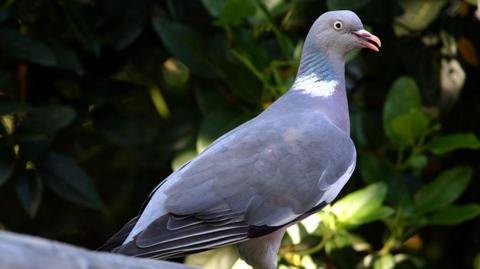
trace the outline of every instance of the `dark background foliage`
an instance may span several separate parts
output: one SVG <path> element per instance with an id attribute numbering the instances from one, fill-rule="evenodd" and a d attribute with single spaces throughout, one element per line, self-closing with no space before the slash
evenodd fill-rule
<path id="1" fill-rule="evenodd" d="M 311 230 L 298 225 L 300 240 L 295 240 L 295 231 L 289 231 L 281 252 L 283 266 L 313 268 L 480 268 L 480 177 L 480 143 L 475 134 L 480 134 L 480 71 L 478 54 L 480 50 L 480 22 L 475 15 L 477 1 L 441 0 L 329 0 L 325 1 L 303 0 L 62 0 L 4 0 L 0 6 L 0 224 L 3 229 L 42 236 L 95 249 L 137 212 L 148 193 L 176 167 L 195 155 L 221 134 L 259 113 L 289 88 L 295 76 L 304 36 L 317 16 L 330 9 L 354 9 L 368 28 L 383 40 L 381 52 L 362 51 L 349 54 L 346 71 L 351 114 L 352 133 L 359 155 L 357 170 L 340 196 L 359 190 L 317 215 L 323 220 Z"/>

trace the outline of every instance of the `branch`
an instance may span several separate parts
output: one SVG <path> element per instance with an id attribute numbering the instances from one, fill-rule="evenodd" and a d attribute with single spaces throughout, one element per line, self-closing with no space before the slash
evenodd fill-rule
<path id="1" fill-rule="evenodd" d="M 24 235 L 2 231 L 0 234 L 0 268 L 19 269 L 65 269 L 63 268 L 76 269 L 98 268 L 107 269 L 193 269 L 195 268 L 181 264 L 163 261 L 159 261 L 148 259 L 129 257 L 110 253 L 93 251 L 58 242 L 32 236 Z"/>

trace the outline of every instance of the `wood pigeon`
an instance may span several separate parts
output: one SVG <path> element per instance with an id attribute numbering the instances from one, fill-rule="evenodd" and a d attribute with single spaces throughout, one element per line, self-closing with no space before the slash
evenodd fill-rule
<path id="1" fill-rule="evenodd" d="M 300 66 L 294 83 L 289 91 L 256 117 L 220 137 L 201 153 L 170 175 L 154 189 L 140 215 L 129 222 L 104 245 L 103 249 L 129 255 L 159 259 L 172 258 L 233 244 L 237 245 L 242 258 L 256 269 L 276 269 L 277 253 L 286 228 L 320 209 L 334 200 L 353 172 L 356 161 L 356 150 L 349 135 L 350 127 L 344 74 L 345 56 L 352 49 L 365 47 L 379 52 L 380 39 L 365 30 L 359 17 L 351 11 L 331 11 L 323 14 L 315 21 L 305 40 Z"/>

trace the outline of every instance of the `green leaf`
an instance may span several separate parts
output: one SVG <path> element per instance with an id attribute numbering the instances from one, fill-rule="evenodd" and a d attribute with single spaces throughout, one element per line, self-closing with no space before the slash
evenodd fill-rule
<path id="1" fill-rule="evenodd" d="M 459 206 L 457 205 L 453 205 L 447 206 L 439 210 L 433 214 L 429 220 L 429 224 L 442 225 L 455 225 L 472 219 L 480 216 L 480 204 L 469 204 L 467 205 L 463 205 Z"/>
<path id="2" fill-rule="evenodd" d="M 51 50 L 45 44 L 26 35 L 21 34 L 14 30 L 6 28 L 2 28 L 0 31 L 0 48 L 4 50 L 7 54 L 13 57 L 26 60 L 35 63 L 46 66 L 52 66 L 56 64 L 55 56 Z"/>
<path id="3" fill-rule="evenodd" d="M 422 187 L 414 196 L 415 207 L 419 213 L 424 213 L 431 212 L 450 204 L 456 200 L 465 190 L 471 179 L 472 175 L 472 169 L 469 167 L 457 167 L 446 171 L 439 175 L 436 179 Z"/>
<path id="4" fill-rule="evenodd" d="M 30 139 L 42 139 L 51 134 L 52 134 L 65 127 L 72 122 L 75 117 L 75 111 L 71 108 L 67 106 L 52 106 L 36 108 L 30 111 L 25 119 L 19 126 L 17 130 L 17 133 L 20 137 Z"/>
<path id="5" fill-rule="evenodd" d="M 412 77 L 399 77 L 392 85 L 387 96 L 384 107 L 383 114 L 383 122 L 386 135 L 394 142 L 399 138 L 392 129 L 392 123 L 395 118 L 408 113 L 412 110 L 419 109 L 421 108 L 421 98 L 419 89 Z M 400 125 L 405 119 L 396 124 Z"/>
<path id="6" fill-rule="evenodd" d="M 339 221 L 346 224 L 356 225 L 373 221 L 381 217 L 387 216 L 393 213 L 393 210 L 387 207 L 382 207 L 381 205 L 384 200 L 387 193 L 387 188 L 386 184 L 382 182 L 378 182 L 349 194 L 335 203 L 332 208 L 332 212 L 336 215 Z"/>
<path id="7" fill-rule="evenodd" d="M 395 211 L 391 208 L 386 206 L 380 206 L 382 207 L 373 208 L 369 210 L 362 210 L 357 214 L 353 215 L 348 221 L 349 224 L 357 225 L 364 224 L 372 222 L 383 219 L 393 214 L 394 212 Z"/>
<path id="8" fill-rule="evenodd" d="M 429 120 L 423 112 L 417 109 L 411 109 L 410 111 L 404 114 L 398 116 L 393 119 L 390 124 L 390 129 L 391 131 L 390 138 L 392 142 L 398 145 L 403 146 L 407 145 L 414 146 L 416 142 L 428 131 Z"/>
<path id="9" fill-rule="evenodd" d="M 394 31 L 397 36 L 403 36 L 408 34 L 412 31 L 419 31 L 424 29 L 434 21 L 437 17 L 439 13 L 442 9 L 444 5 L 448 3 L 446 0 L 418 1 L 414 0 L 402 0 L 398 2 L 404 11 L 403 14 L 395 19 L 396 23 L 394 25 Z"/>
<path id="10" fill-rule="evenodd" d="M 221 12 L 225 2 L 225 0 L 202 0 L 202 2 L 205 7 L 211 16 L 216 17 L 220 15 L 220 11 Z"/>
<path id="11" fill-rule="evenodd" d="M 383 181 L 391 176 L 392 172 L 388 162 L 372 154 L 363 154 L 359 156 L 359 169 L 363 180 L 367 183 L 373 183 L 377 181 Z"/>
<path id="12" fill-rule="evenodd" d="M 366 5 L 371 1 L 369 0 L 327 0 L 327 8 L 330 10 L 355 10 L 360 8 Z"/>
<path id="13" fill-rule="evenodd" d="M 427 145 L 430 151 L 434 153 L 439 155 L 447 153 L 454 150 L 461 149 L 480 149 L 480 142 L 478 138 L 472 133 L 459 133 L 457 134 L 452 134 L 440 136 L 433 138 Z"/>
<path id="14" fill-rule="evenodd" d="M 477 0 L 466 0 L 466 2 L 472 5 L 473 5 L 477 6 L 478 2 Z"/>
<path id="15" fill-rule="evenodd" d="M 253 0 L 226 0 L 226 1 L 219 16 L 219 21 L 224 24 L 231 25 L 237 25 L 241 23 L 244 18 L 255 15 L 256 10 L 256 6 Z"/>
<path id="16" fill-rule="evenodd" d="M 103 204 L 93 184 L 88 176 L 76 162 L 72 158 L 56 153 L 50 153 L 41 161 L 41 176 L 48 187 L 58 195 L 64 199 L 83 206 L 94 209 L 101 209 Z"/>
<path id="17" fill-rule="evenodd" d="M 395 261 L 392 255 L 391 254 L 387 254 L 387 255 L 382 256 L 375 260 L 373 268 L 376 269 L 393 269 L 395 266 Z"/>
<path id="18" fill-rule="evenodd" d="M 29 216 L 30 218 L 34 218 L 38 210 L 41 201 L 43 190 L 43 185 L 41 180 L 39 176 L 32 170 L 27 170 L 20 173 L 16 175 L 15 180 L 15 190 L 20 201 L 23 207 Z"/>
<path id="19" fill-rule="evenodd" d="M 14 153 L 11 149 L 7 148 L 0 148 L 0 186 L 6 183 L 12 175 L 13 172 L 15 167 L 15 162 L 16 162 Z"/>
<path id="20" fill-rule="evenodd" d="M 202 35 L 193 28 L 192 27 L 173 22 L 165 18 L 156 16 L 158 17 L 153 17 L 152 24 L 156 32 L 169 52 L 191 69 L 193 73 L 206 78 L 215 78 L 215 70 L 206 55 L 207 51 L 206 42 Z"/>
<path id="21" fill-rule="evenodd" d="M 420 173 L 423 169 L 428 163 L 428 159 L 425 155 L 421 154 L 420 155 L 416 155 L 411 157 L 409 160 L 409 164 L 412 169 L 417 173 Z"/>

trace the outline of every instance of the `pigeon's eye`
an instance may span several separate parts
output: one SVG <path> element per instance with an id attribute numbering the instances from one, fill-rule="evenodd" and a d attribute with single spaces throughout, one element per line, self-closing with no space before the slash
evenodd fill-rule
<path id="1" fill-rule="evenodd" d="M 335 21 L 333 25 L 334 29 L 337 30 L 341 30 L 343 27 L 343 23 L 340 21 Z"/>

